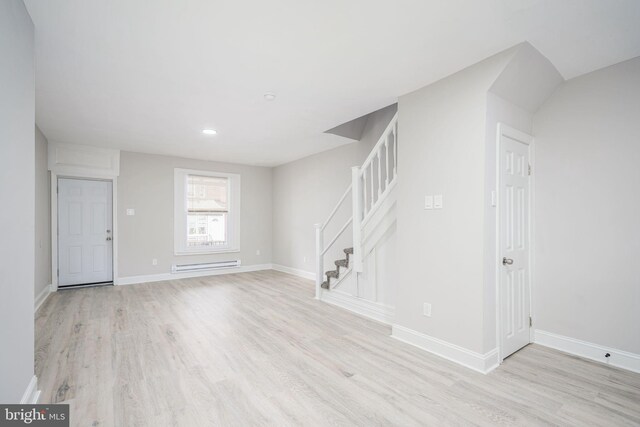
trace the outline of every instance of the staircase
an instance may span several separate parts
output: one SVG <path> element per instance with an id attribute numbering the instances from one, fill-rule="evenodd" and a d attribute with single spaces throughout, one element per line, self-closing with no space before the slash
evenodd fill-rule
<path id="1" fill-rule="evenodd" d="M 329 290 L 330 288 L 330 279 L 332 278 L 339 279 L 340 275 L 340 268 L 349 269 L 349 259 L 350 255 L 353 255 L 353 247 L 344 249 L 345 259 L 336 260 L 334 263 L 337 269 L 324 272 L 326 273 L 327 280 L 322 283 L 321 288 Z"/>
<path id="2" fill-rule="evenodd" d="M 323 291 L 329 291 L 341 282 L 341 277 L 352 271 L 356 274 L 361 273 L 363 269 L 363 243 L 367 237 L 366 233 L 371 233 L 371 228 L 376 226 L 375 214 L 385 203 L 395 186 L 397 179 L 397 158 L 398 142 L 397 137 L 398 113 L 396 113 L 362 165 L 352 167 L 352 183 L 346 190 L 324 223 L 316 224 L 316 298 L 320 300 Z M 335 269 L 324 271 L 324 259 L 327 253 L 351 225 L 352 235 L 352 246 L 343 250 L 345 257 L 334 261 Z M 345 201 L 350 200 L 352 215 L 340 229 L 327 245 L 324 244 L 324 232 L 326 228 L 334 219 L 336 214 Z"/>

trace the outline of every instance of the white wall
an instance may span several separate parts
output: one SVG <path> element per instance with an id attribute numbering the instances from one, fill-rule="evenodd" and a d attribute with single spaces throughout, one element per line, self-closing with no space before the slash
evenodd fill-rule
<path id="1" fill-rule="evenodd" d="M 47 139 L 37 126 L 35 128 L 35 287 L 34 291 L 36 297 L 46 290 L 51 283 L 51 223 L 50 174 L 48 170 L 48 162 Z"/>
<path id="2" fill-rule="evenodd" d="M 314 224 L 323 222 L 329 214 L 351 182 L 351 167 L 361 165 L 396 112 L 396 104 L 377 111 L 369 118 L 360 141 L 273 168 L 273 201 L 274 205 L 273 226 L 273 263 L 309 272 L 315 272 L 315 235 Z M 333 236 L 351 214 L 351 206 L 348 199 L 334 222 L 326 231 L 327 241 Z M 349 228 L 343 239 L 336 244 L 336 248 L 341 249 L 352 245 Z M 331 262 L 339 256 L 336 252 L 327 255 L 325 271 L 331 269 Z"/>
<path id="3" fill-rule="evenodd" d="M 515 51 L 509 50 L 399 99 L 399 137 L 397 225 L 398 270 L 396 308 L 395 324 L 479 353 L 486 352 L 483 329 L 485 313 L 483 309 L 484 294 L 485 134 L 488 90 Z M 424 195 L 443 194 L 443 210 L 424 210 Z M 423 316 L 424 302 L 432 304 L 432 317 Z"/>
<path id="4" fill-rule="evenodd" d="M 34 145 L 35 104 L 33 24 L 21 0 L 5 0 L 0 3 L 0 113 L 0 194 L 4 203 L 0 213 L 0 299 L 0 403 L 19 403 L 34 373 L 34 242 L 35 164 Z"/>
<path id="5" fill-rule="evenodd" d="M 270 168 L 205 161 L 122 151 L 120 157 L 120 174 L 118 178 L 118 277 L 126 277 L 170 273 L 172 264 L 241 259 L 243 266 L 271 263 L 272 255 L 272 236 L 271 232 L 272 218 L 272 174 Z M 237 253 L 202 255 L 175 256 L 173 240 L 174 168 L 182 168 L 241 174 L 241 251 Z M 135 208 L 135 216 L 126 216 L 127 208 Z M 159 260 L 156 266 L 152 265 L 153 258 Z M 255 254 L 259 249 L 260 255 Z"/>
<path id="6" fill-rule="evenodd" d="M 545 331 L 640 354 L 640 71 L 640 58 L 636 58 L 571 80 L 561 86 L 534 117 L 533 127 L 536 147 L 536 203 L 535 218 L 536 222 L 535 281 L 533 299 L 535 328 Z"/>
<path id="7" fill-rule="evenodd" d="M 387 231 L 381 239 L 376 245 L 369 258 L 365 258 L 364 267 L 373 279 L 373 283 L 365 288 L 361 292 L 363 298 L 371 300 L 388 307 L 395 307 L 396 299 L 398 271 L 397 264 L 398 259 L 396 223 Z M 363 281 L 367 279 L 366 276 Z"/>

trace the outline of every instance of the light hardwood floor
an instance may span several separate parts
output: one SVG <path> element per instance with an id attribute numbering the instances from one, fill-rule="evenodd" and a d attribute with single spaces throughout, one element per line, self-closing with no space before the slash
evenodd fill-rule
<path id="1" fill-rule="evenodd" d="M 513 355 L 491 375 L 482 375 L 390 338 L 390 328 L 313 299 L 313 283 L 282 273 L 268 271 L 136 285 L 63 291 L 51 295 L 36 315 L 36 371 L 42 391 L 41 403 L 61 402 L 70 403 L 72 426 L 145 426 L 358 425 L 363 426 L 386 425 L 576 425 L 640 425 L 640 376 L 533 345 Z"/>

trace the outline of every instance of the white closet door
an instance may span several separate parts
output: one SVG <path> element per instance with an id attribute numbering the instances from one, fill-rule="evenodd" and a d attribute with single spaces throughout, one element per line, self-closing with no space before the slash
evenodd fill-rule
<path id="1" fill-rule="evenodd" d="M 530 219 L 529 144 L 502 134 L 501 141 L 501 179 L 500 246 L 502 268 L 500 282 L 502 337 L 502 357 L 506 357 L 530 343 L 530 308 L 529 257 L 530 247 L 529 224 Z"/>

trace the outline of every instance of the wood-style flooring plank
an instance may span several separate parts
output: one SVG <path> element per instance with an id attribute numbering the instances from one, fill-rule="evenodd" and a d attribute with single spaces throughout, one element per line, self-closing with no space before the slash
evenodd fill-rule
<path id="1" fill-rule="evenodd" d="M 51 295 L 36 314 L 35 362 L 42 402 L 70 403 L 72 426 L 324 426 L 420 426 L 519 425 L 582 426 L 640 426 L 640 376 L 532 344 L 506 360 L 497 370 L 485 376 L 390 338 L 390 328 L 314 299 L 312 282 L 272 270 L 117 287 L 91 288 L 61 291 Z"/>

